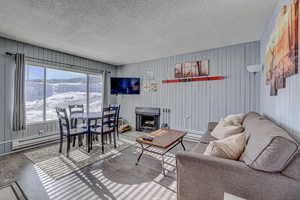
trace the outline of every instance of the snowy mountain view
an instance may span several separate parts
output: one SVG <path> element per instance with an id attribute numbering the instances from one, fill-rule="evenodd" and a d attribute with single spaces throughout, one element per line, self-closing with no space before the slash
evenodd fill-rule
<path id="1" fill-rule="evenodd" d="M 26 121 L 30 123 L 43 121 L 44 109 L 44 104 L 46 108 L 46 120 L 56 120 L 57 118 L 55 107 L 63 107 L 67 108 L 70 104 L 83 104 L 86 112 L 87 100 L 89 100 L 89 109 L 94 112 L 101 111 L 102 99 L 102 95 L 101 91 L 102 85 L 100 76 L 89 75 L 89 99 L 87 99 L 87 79 L 87 75 L 78 73 L 68 72 L 62 71 L 66 74 L 62 77 L 58 75 L 56 79 L 53 75 L 47 78 L 45 87 L 43 77 L 42 75 L 40 79 L 27 77 L 25 87 L 26 117 Z M 37 76 L 36 74 L 30 73 L 31 77 L 33 76 Z M 44 102 L 44 88 L 45 90 L 45 105 Z M 37 71 L 34 67 L 33 73 Z M 55 69 L 56 73 L 61 71 Z M 30 67 L 28 70 L 32 69 L 33 67 Z"/>

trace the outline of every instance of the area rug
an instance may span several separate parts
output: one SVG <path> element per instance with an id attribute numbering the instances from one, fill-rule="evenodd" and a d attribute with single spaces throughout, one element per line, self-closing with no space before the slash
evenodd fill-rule
<path id="1" fill-rule="evenodd" d="M 77 147 L 70 150 L 69 157 L 66 157 L 65 153 L 66 151 L 66 144 L 63 145 L 63 150 L 61 154 L 58 152 L 59 144 L 56 144 L 45 147 L 41 147 L 40 149 L 36 149 L 25 152 L 24 155 L 34 163 L 38 167 L 55 180 L 59 179 L 71 173 L 89 165 L 109 157 L 127 148 L 135 143 L 133 138 L 128 137 L 124 136 L 117 140 L 117 148 L 115 149 L 112 144 L 105 145 L 105 151 L 102 155 L 102 149 L 100 143 L 95 143 L 91 152 L 89 154 L 85 148 L 81 148 Z"/>
<path id="2" fill-rule="evenodd" d="M 11 184 L 4 186 L 0 187 L 0 199 L 7 200 L 27 200 L 27 199 L 24 194 L 22 190 L 16 182 L 12 182 Z"/>
<path id="3" fill-rule="evenodd" d="M 182 147 L 180 145 L 171 150 L 168 154 L 165 161 L 166 176 L 163 176 L 161 172 L 161 159 L 159 155 L 153 154 L 148 152 L 143 155 L 138 165 L 135 164 L 137 158 L 140 152 L 138 146 L 133 145 L 117 153 L 100 162 L 95 163 L 73 173 L 58 180 L 54 180 L 47 175 L 40 168 L 36 167 L 36 171 L 40 178 L 50 200 L 72 200 L 76 199 L 89 200 L 105 199 L 106 200 L 176 200 L 176 188 L 177 184 L 176 177 L 176 163 L 175 154 L 180 151 L 182 151 Z M 194 143 L 184 141 L 187 151 L 193 148 Z"/>

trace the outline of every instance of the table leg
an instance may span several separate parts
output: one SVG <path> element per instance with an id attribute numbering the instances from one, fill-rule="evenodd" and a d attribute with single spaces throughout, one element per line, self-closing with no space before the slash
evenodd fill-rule
<path id="1" fill-rule="evenodd" d="M 165 175 L 164 161 L 164 155 L 162 153 L 162 162 L 161 160 L 162 168 L 162 173 L 165 177 L 166 173 Z"/>
<path id="2" fill-rule="evenodd" d="M 91 141 L 91 128 L 90 121 L 88 118 L 87 123 L 88 129 L 87 140 L 87 144 L 88 154 L 90 152 L 91 148 L 90 149 L 91 145 L 90 147 L 91 143 L 90 145 Z"/>
<path id="3" fill-rule="evenodd" d="M 137 166 L 140 160 L 142 155 L 143 155 L 144 149 L 143 145 L 141 144 L 140 143 L 142 151 L 138 157 L 136 163 Z"/>
<path id="4" fill-rule="evenodd" d="M 182 146 L 184 151 L 186 150 L 186 149 L 183 143 L 183 139 L 182 138 L 180 142 Z"/>

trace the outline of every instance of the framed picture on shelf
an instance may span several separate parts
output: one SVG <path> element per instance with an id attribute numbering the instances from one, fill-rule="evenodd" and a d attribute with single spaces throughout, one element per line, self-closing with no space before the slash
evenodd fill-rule
<path id="1" fill-rule="evenodd" d="M 188 62 L 186 63 L 180 64 L 176 64 L 175 69 L 175 78 L 182 78 L 195 77 L 208 76 L 209 74 L 209 63 L 208 59 L 203 61 Z"/>

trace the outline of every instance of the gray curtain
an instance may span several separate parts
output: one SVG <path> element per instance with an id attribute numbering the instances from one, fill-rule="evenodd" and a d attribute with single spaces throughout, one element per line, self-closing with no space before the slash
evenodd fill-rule
<path id="1" fill-rule="evenodd" d="M 25 97 L 24 93 L 25 77 L 25 58 L 24 54 L 16 54 L 15 58 L 16 66 L 14 80 L 14 95 L 13 116 L 13 131 L 17 131 L 24 130 L 25 128 Z"/>
<path id="2" fill-rule="evenodd" d="M 108 72 L 106 71 L 104 71 L 103 74 L 103 79 L 102 92 L 103 90 L 102 95 L 102 103 L 103 107 L 105 107 L 109 105 L 109 101 L 108 99 L 109 95 L 108 86 L 109 82 L 107 81 L 109 80 L 108 76 Z"/>

